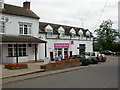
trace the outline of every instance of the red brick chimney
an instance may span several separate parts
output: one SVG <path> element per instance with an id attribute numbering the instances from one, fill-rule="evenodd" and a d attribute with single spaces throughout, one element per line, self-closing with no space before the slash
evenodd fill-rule
<path id="1" fill-rule="evenodd" d="M 30 9 L 30 1 L 27 1 L 23 2 L 23 7 L 29 9 Z"/>

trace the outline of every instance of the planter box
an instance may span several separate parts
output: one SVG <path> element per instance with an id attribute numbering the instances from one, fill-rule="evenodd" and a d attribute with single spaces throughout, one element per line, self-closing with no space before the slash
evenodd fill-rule
<path id="1" fill-rule="evenodd" d="M 13 70 L 18 69 L 23 69 L 28 68 L 28 64 L 24 64 L 26 63 L 23 64 L 19 65 L 21 64 L 16 65 L 18 64 L 14 65 L 10 64 L 5 64 L 5 68 Z"/>
<path id="2" fill-rule="evenodd" d="M 51 63 L 43 65 L 40 66 L 41 69 L 49 70 L 58 69 L 70 67 L 75 66 L 79 66 L 80 65 L 80 61 L 77 59 L 73 59 L 75 60 L 67 59 L 69 60 L 64 60 L 59 62 Z"/>

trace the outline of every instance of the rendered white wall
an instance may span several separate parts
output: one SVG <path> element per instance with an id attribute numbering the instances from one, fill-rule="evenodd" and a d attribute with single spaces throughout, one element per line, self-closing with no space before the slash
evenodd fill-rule
<path id="1" fill-rule="evenodd" d="M 2 16 L 7 17 L 9 18 L 9 22 L 6 22 L 6 27 L 5 34 L 14 35 L 19 35 L 19 22 L 23 22 L 30 23 L 32 24 L 31 33 L 33 34 L 30 34 L 37 37 L 38 36 L 39 24 L 39 20 L 34 18 L 25 17 L 21 16 L 10 15 L 6 14 L 2 14 Z"/>
<path id="2" fill-rule="evenodd" d="M 76 48 L 79 47 L 79 44 L 86 44 L 86 52 L 93 52 L 93 46 L 92 41 L 88 40 L 90 39 L 86 40 L 86 38 L 84 38 L 81 40 L 80 41 L 76 40 L 67 40 L 53 39 L 46 39 L 45 34 L 42 34 L 38 35 L 42 37 L 42 40 L 48 41 L 47 42 L 47 56 L 50 57 L 50 51 L 53 51 L 54 53 L 54 43 L 69 43 L 70 44 L 69 49 L 69 51 L 72 51 L 73 55 L 79 54 L 79 50 Z M 39 47 L 39 54 L 38 52 L 40 60 L 41 58 L 44 59 L 45 57 L 44 58 L 45 54 L 45 45 L 44 44 L 40 44 Z M 73 41 L 74 41 L 74 44 L 71 45 L 70 42 Z M 65 36 L 64 39 L 66 37 L 67 38 L 70 36 Z M 52 36 L 54 37 L 58 36 L 56 35 Z"/>

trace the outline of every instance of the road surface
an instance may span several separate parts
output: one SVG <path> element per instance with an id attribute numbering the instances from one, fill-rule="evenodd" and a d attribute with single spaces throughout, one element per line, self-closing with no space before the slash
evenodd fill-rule
<path id="1" fill-rule="evenodd" d="M 63 73 L 47 76 L 45 77 L 32 79 L 20 82 L 14 83 L 3 85 L 3 88 L 118 88 L 118 57 L 110 56 L 108 56 L 108 60 L 104 63 L 92 64 L 88 66 L 90 67 L 86 68 L 85 68 L 73 71 Z"/>

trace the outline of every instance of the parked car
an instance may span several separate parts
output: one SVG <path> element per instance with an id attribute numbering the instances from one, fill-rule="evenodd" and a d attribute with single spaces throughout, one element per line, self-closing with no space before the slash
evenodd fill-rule
<path id="1" fill-rule="evenodd" d="M 83 65 L 87 65 L 91 63 L 92 58 L 90 56 L 84 55 L 73 55 L 73 58 L 78 58 L 82 64 Z"/>
<path id="2" fill-rule="evenodd" d="M 109 50 L 105 50 L 100 52 L 101 54 L 110 55 L 116 55 L 116 53 Z"/>
<path id="3" fill-rule="evenodd" d="M 101 60 L 101 62 L 105 62 L 107 59 L 107 58 L 104 54 L 100 54 Z"/>
<path id="4" fill-rule="evenodd" d="M 89 55 L 91 58 L 91 63 L 93 64 L 97 64 L 99 60 L 98 57 L 98 52 L 86 52 L 86 55 Z"/>

